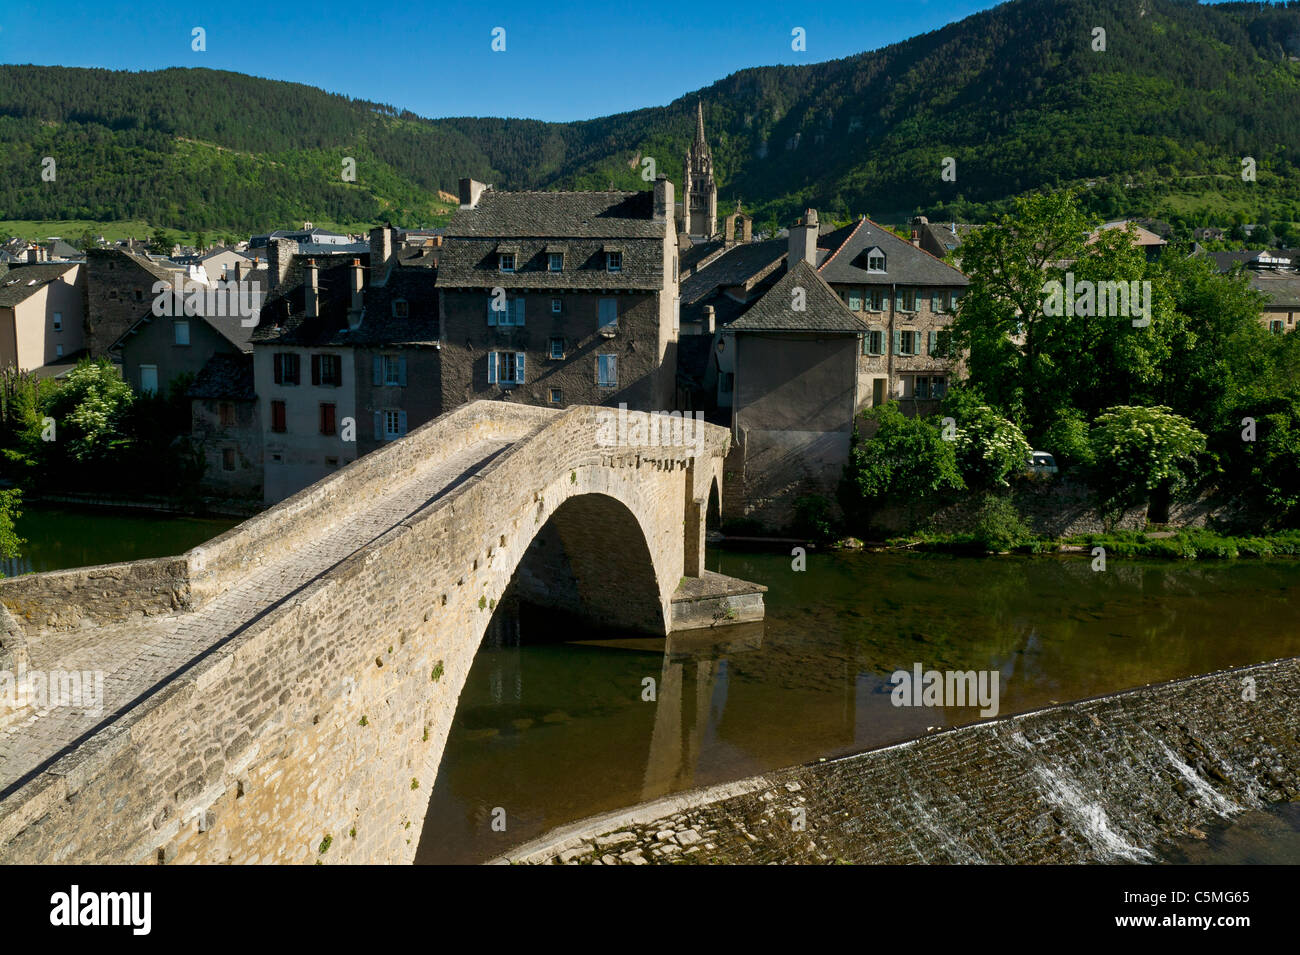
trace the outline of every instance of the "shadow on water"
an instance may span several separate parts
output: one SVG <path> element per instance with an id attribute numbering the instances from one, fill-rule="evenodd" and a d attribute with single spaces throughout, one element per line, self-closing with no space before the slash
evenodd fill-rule
<path id="1" fill-rule="evenodd" d="M 1295 562 L 1176 563 L 1111 562 L 1106 573 L 1092 573 L 1089 560 L 953 558 L 910 554 L 813 554 L 800 574 L 783 555 L 710 552 L 709 569 L 769 585 L 765 623 L 664 640 L 609 630 L 592 632 L 545 610 L 500 608 L 467 679 L 430 801 L 416 862 L 481 862 L 563 823 L 678 791 L 896 742 L 981 718 L 975 708 L 897 708 L 891 703 L 889 675 L 898 669 L 997 670 L 1002 715 L 1228 667 L 1300 654 L 1300 604 L 1291 599 L 1300 568 Z M 644 701 L 646 678 L 655 680 L 656 701 Z M 494 810 L 504 810 L 505 832 L 493 829 Z"/>

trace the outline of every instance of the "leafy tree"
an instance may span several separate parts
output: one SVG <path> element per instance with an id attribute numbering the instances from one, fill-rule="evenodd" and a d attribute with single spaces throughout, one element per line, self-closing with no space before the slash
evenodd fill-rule
<path id="1" fill-rule="evenodd" d="M 944 440 L 938 427 L 921 417 L 907 418 L 893 402 L 871 409 L 859 419 L 864 426 L 876 425 L 875 434 L 864 440 L 859 429 L 855 429 L 853 443 L 840 488 L 841 505 L 848 521 L 859 526 L 866 526 L 875 512 L 886 507 L 901 506 L 914 515 L 938 494 L 964 489 L 964 484 L 957 463 L 953 442 Z"/>
<path id="2" fill-rule="evenodd" d="M 171 254 L 175 244 L 173 237 L 164 228 L 158 228 L 154 232 L 149 241 L 148 246 L 149 251 L 156 255 L 166 256 Z"/>
<path id="3" fill-rule="evenodd" d="M 958 466 L 967 487 L 973 489 L 989 489 L 1008 486 L 1010 477 L 1025 470 L 1032 449 L 1019 428 L 987 405 L 980 403 L 977 394 L 967 389 L 954 389 L 945 400 L 941 414 L 953 418 L 954 430 L 953 440 Z"/>
<path id="4" fill-rule="evenodd" d="M 122 423 L 134 400 L 134 394 L 117 369 L 105 356 L 95 359 L 84 358 L 66 376 L 62 385 L 49 402 L 48 414 L 55 418 L 57 430 L 56 445 L 65 461 L 76 464 L 85 464 L 107 461 L 115 449 L 126 443 L 122 433 Z"/>
<path id="5" fill-rule="evenodd" d="M 1070 411 L 1050 424 L 1043 434 L 1041 449 L 1052 454 L 1060 468 L 1065 469 L 1077 466 L 1088 467 L 1095 461 L 1091 445 L 1088 424 L 1078 412 Z"/>
<path id="6" fill-rule="evenodd" d="M 20 556 L 21 546 L 27 541 L 16 534 L 15 521 L 21 517 L 22 492 L 17 489 L 0 490 L 0 558 L 12 559 Z"/>
<path id="7" fill-rule="evenodd" d="M 1194 472 L 1196 456 L 1205 450 L 1205 436 L 1194 428 L 1186 418 L 1175 414 L 1167 407 L 1114 406 L 1095 419 L 1091 435 L 1091 445 L 1099 476 L 1103 502 L 1109 506 L 1126 507 L 1150 500 L 1154 493 L 1174 491 L 1187 484 Z"/>

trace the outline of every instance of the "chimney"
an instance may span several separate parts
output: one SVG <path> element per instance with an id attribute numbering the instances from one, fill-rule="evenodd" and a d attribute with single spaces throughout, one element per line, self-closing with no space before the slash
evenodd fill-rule
<path id="1" fill-rule="evenodd" d="M 242 260 L 236 260 L 233 267 L 234 281 L 237 283 L 241 282 L 243 275 L 243 264 Z"/>
<path id="2" fill-rule="evenodd" d="M 351 298 L 350 311 L 359 314 L 363 307 L 363 288 L 364 278 L 362 265 L 358 258 L 354 258 L 350 266 L 351 288 Z"/>
<path id="3" fill-rule="evenodd" d="M 270 288 L 275 288 L 283 284 L 288 272 L 292 258 L 298 252 L 298 245 L 296 241 L 288 239 L 279 238 L 270 240 L 268 244 L 268 284 Z"/>
<path id="4" fill-rule="evenodd" d="M 307 263 L 304 291 L 305 305 L 305 310 L 307 318 L 315 318 L 319 316 L 320 296 L 318 278 L 318 269 L 314 259 L 309 259 Z"/>
<path id="5" fill-rule="evenodd" d="M 471 178 L 462 178 L 458 181 L 460 209 L 471 209 L 476 207 L 483 192 L 491 188 L 491 186 L 477 181 Z"/>
<path id="6" fill-rule="evenodd" d="M 816 267 L 816 243 L 819 232 L 819 222 L 817 212 L 813 209 L 807 209 L 803 217 L 790 227 L 787 268 L 793 268 L 801 258 Z"/>
<path id="7" fill-rule="evenodd" d="M 659 222 L 672 221 L 674 216 L 675 196 L 674 186 L 666 176 L 661 175 L 656 178 L 654 186 L 654 221 Z"/>
<path id="8" fill-rule="evenodd" d="M 40 262 L 40 249 L 38 245 L 27 248 L 26 259 L 29 264 L 34 264 Z"/>
<path id="9" fill-rule="evenodd" d="M 371 285 L 383 283 L 386 277 L 393 255 L 393 234 L 391 224 L 371 229 L 369 236 Z"/>
<path id="10" fill-rule="evenodd" d="M 915 247 L 920 248 L 920 232 L 916 229 L 911 229 L 911 244 Z"/>
<path id="11" fill-rule="evenodd" d="M 714 335 L 716 327 L 716 315 L 714 306 L 710 305 L 703 308 L 703 334 Z"/>

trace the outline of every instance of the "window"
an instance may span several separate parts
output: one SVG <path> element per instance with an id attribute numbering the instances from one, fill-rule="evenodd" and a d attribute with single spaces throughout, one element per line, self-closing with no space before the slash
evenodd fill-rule
<path id="1" fill-rule="evenodd" d="M 286 426 L 286 403 L 282 400 L 273 400 L 271 403 L 271 430 L 276 433 L 285 433 L 287 429 Z"/>
<path id="2" fill-rule="evenodd" d="M 951 293 L 946 291 L 936 291 L 932 293 L 932 310 L 936 312 L 946 312 L 950 310 L 951 306 Z"/>
<path id="3" fill-rule="evenodd" d="M 898 308 L 902 311 L 915 311 L 917 304 L 917 294 L 915 290 L 911 289 L 903 289 L 898 291 Z"/>
<path id="4" fill-rule="evenodd" d="M 515 270 L 515 253 L 503 252 L 499 254 L 499 271 L 503 273 L 513 273 Z"/>
<path id="5" fill-rule="evenodd" d="M 290 385 L 298 385 L 300 381 L 300 373 L 299 356 L 295 353 L 274 353 L 273 358 L 273 379 L 275 384 Z"/>
<path id="6" fill-rule="evenodd" d="M 140 389 L 142 393 L 151 394 L 158 392 L 158 374 L 156 365 L 140 365 Z"/>
<path id="7" fill-rule="evenodd" d="M 613 273 L 621 272 L 622 268 L 622 251 L 606 251 L 606 271 Z"/>
<path id="8" fill-rule="evenodd" d="M 884 330 L 870 330 L 863 336 L 863 354 L 871 356 L 879 356 L 884 354 Z"/>
<path id="9" fill-rule="evenodd" d="M 110 288 L 109 293 L 109 298 L 116 301 L 119 297 L 118 290 L 115 288 Z"/>
<path id="10" fill-rule="evenodd" d="M 406 361 L 399 356 L 385 355 L 380 357 L 382 362 L 382 374 L 381 381 L 384 386 L 403 386 L 405 382 L 404 366 Z"/>
<path id="11" fill-rule="evenodd" d="M 511 385 L 524 383 L 525 361 L 525 353 L 509 351 L 489 351 L 488 356 L 488 380 L 489 384 Z"/>
<path id="12" fill-rule="evenodd" d="M 950 329 L 931 330 L 928 334 L 928 352 L 932 357 L 943 358 L 953 358 L 955 350 L 952 339 L 952 333 Z"/>
<path id="13" fill-rule="evenodd" d="M 335 387 L 341 386 L 341 375 L 342 363 L 339 355 L 332 354 L 312 355 L 312 385 Z"/>
<path id="14" fill-rule="evenodd" d="M 551 301 L 551 313 L 558 314 L 562 312 L 562 300 L 559 298 L 553 298 Z"/>
<path id="15" fill-rule="evenodd" d="M 236 422 L 236 415 L 233 403 L 229 402 L 221 402 L 219 405 L 219 419 L 221 427 L 226 428 L 235 426 Z"/>
<path id="16" fill-rule="evenodd" d="M 140 302 L 144 301 L 144 296 L 143 289 L 139 288 L 134 288 L 134 295 L 135 301 Z"/>
<path id="17" fill-rule="evenodd" d="M 719 377 L 719 390 L 721 394 L 731 394 L 734 388 L 734 373 L 730 372 L 722 372 Z"/>
<path id="18" fill-rule="evenodd" d="M 236 451 L 232 448 L 225 448 L 222 452 L 222 462 L 223 470 L 228 471 L 232 471 L 236 470 Z"/>
<path id="19" fill-rule="evenodd" d="M 946 378 L 942 377 L 931 377 L 931 397 L 934 399 L 941 399 L 945 397 L 946 393 Z"/>
<path id="20" fill-rule="evenodd" d="M 338 456 L 328 456 L 325 458 L 325 462 L 328 467 L 338 467 L 339 461 Z"/>
<path id="21" fill-rule="evenodd" d="M 867 271 L 872 272 L 886 272 L 886 262 L 884 254 L 879 248 L 874 248 L 867 251 L 866 255 L 867 267 Z"/>
<path id="22" fill-rule="evenodd" d="M 563 271 L 563 253 L 548 253 L 548 271 L 556 273 Z"/>
<path id="23" fill-rule="evenodd" d="M 918 354 L 919 342 L 919 332 L 912 330 L 894 331 L 894 354 L 901 356 L 910 356 Z"/>
<path id="24" fill-rule="evenodd" d="M 405 411 L 393 409 L 386 409 L 375 412 L 375 418 L 376 438 L 381 440 L 390 441 L 405 436 L 407 424 Z"/>
<path id="25" fill-rule="evenodd" d="M 398 299 L 393 301 L 392 306 L 393 316 L 399 318 L 405 318 L 409 317 L 409 302 L 404 299 Z"/>
<path id="26" fill-rule="evenodd" d="M 557 388 L 551 388 L 549 391 L 549 400 L 551 404 L 562 404 L 563 402 L 561 389 Z"/>
<path id="27" fill-rule="evenodd" d="M 564 339 L 561 337 L 551 337 L 549 340 L 548 354 L 551 359 L 559 360 L 564 358 Z"/>
<path id="28" fill-rule="evenodd" d="M 55 312 L 53 315 L 53 330 L 56 332 L 61 332 L 63 328 L 62 312 Z"/>
<path id="29" fill-rule="evenodd" d="M 930 398 L 930 380 L 928 377 L 918 376 L 914 379 L 913 386 L 913 398 L 923 400 Z"/>
<path id="30" fill-rule="evenodd" d="M 61 344 L 56 344 L 56 357 L 62 357 L 64 353 L 64 346 Z"/>
<path id="31" fill-rule="evenodd" d="M 1284 323 L 1280 320 L 1272 320 L 1270 323 L 1270 331 L 1276 334 L 1282 334 L 1284 331 Z"/>
<path id="32" fill-rule="evenodd" d="M 867 310 L 880 312 L 884 310 L 884 297 L 882 289 L 872 289 L 867 294 Z"/>
<path id="33" fill-rule="evenodd" d="M 599 315 L 598 328 L 607 328 L 616 327 L 618 314 L 617 307 L 617 299 L 611 298 L 603 298 L 599 300 Z"/>
<path id="34" fill-rule="evenodd" d="M 597 355 L 597 384 L 602 387 L 617 387 L 617 355 Z"/>
<path id="35" fill-rule="evenodd" d="M 863 299 L 861 291 L 857 289 L 852 289 L 847 294 L 847 307 L 853 311 L 858 311 L 862 310 Z"/>
<path id="36" fill-rule="evenodd" d="M 524 298 L 520 297 L 504 300 L 502 309 L 494 307 L 499 301 L 491 295 L 488 301 L 488 326 L 523 326 L 525 313 Z"/>
<path id="37" fill-rule="evenodd" d="M 189 322 L 185 320 L 176 320 L 174 323 L 174 343 L 179 346 L 186 346 L 190 345 L 190 333 Z"/>
<path id="38" fill-rule="evenodd" d="M 332 435 L 336 434 L 336 405 L 333 403 L 320 403 L 320 433 L 324 435 Z"/>

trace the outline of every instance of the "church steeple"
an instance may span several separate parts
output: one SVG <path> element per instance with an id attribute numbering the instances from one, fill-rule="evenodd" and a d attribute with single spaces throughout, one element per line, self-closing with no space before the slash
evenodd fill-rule
<path id="1" fill-rule="evenodd" d="M 684 218 L 683 229 L 688 235 L 709 238 L 717 232 L 717 189 L 714 177 L 711 152 L 705 139 L 702 101 L 697 100 L 697 125 L 695 138 L 686 155 L 684 184 L 683 188 Z"/>

